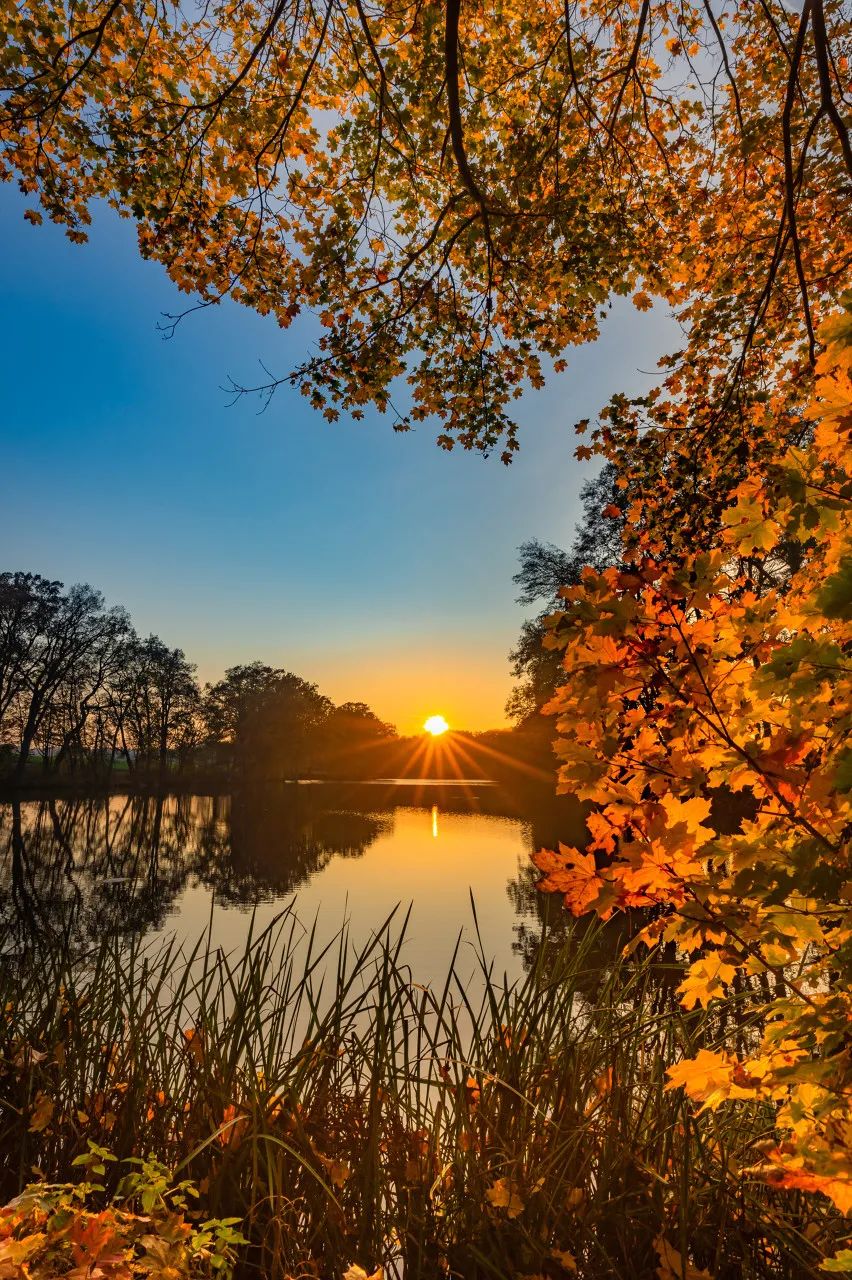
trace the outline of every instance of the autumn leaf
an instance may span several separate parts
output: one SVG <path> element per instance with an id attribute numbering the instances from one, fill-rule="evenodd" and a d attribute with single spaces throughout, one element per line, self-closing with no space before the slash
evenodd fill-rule
<path id="1" fill-rule="evenodd" d="M 333 1185 L 339 1188 L 343 1187 L 351 1175 L 351 1169 L 347 1163 L 339 1159 L 329 1158 L 317 1153 L 318 1158 L 328 1174 L 329 1178 Z"/>
<path id="2" fill-rule="evenodd" d="M 517 1185 L 510 1178 L 498 1178 L 486 1191 L 486 1198 L 493 1209 L 503 1210 L 508 1218 L 513 1219 L 519 1216 L 523 1212 L 525 1205 Z"/>
<path id="3" fill-rule="evenodd" d="M 598 872 L 594 854 L 584 854 L 573 847 L 560 844 L 558 851 L 542 850 L 532 858 L 534 863 L 544 874 L 537 887 L 542 891 L 562 893 L 565 906 L 576 915 L 581 914 L 597 903 L 605 886 L 605 880 Z"/>
<path id="4" fill-rule="evenodd" d="M 116 1261 L 121 1258 L 123 1245 L 113 1214 L 109 1209 L 97 1214 L 78 1215 L 70 1227 L 69 1236 L 74 1264 L 77 1268 L 85 1268 L 90 1271 L 95 1265 Z"/>
<path id="5" fill-rule="evenodd" d="M 597 1098 L 601 1100 L 607 1096 L 612 1091 L 614 1076 L 614 1069 L 610 1066 L 593 1078 L 592 1085 Z"/>
<path id="6" fill-rule="evenodd" d="M 764 1182 L 791 1190 L 800 1190 L 824 1195 L 833 1202 L 842 1214 L 852 1214 L 852 1170 L 843 1176 L 822 1173 L 806 1168 L 802 1158 L 789 1158 L 783 1153 L 776 1153 L 775 1163 L 757 1167 L 749 1172 L 759 1175 Z"/>
<path id="7" fill-rule="evenodd" d="M 725 962 L 717 950 L 690 965 L 687 976 L 678 988 L 684 1008 L 694 1008 L 697 1002 L 706 1008 L 714 998 L 721 998 L 725 992 L 725 986 L 733 980 L 736 972 L 736 966 Z"/>
<path id="8" fill-rule="evenodd" d="M 713 1280 L 712 1274 L 706 1270 L 698 1268 L 682 1257 L 681 1253 L 677 1250 L 664 1238 L 660 1236 L 654 1244 L 659 1260 L 659 1265 L 656 1270 L 657 1280 Z"/>
<path id="9" fill-rule="evenodd" d="M 566 1207 L 573 1213 L 579 1212 L 585 1202 L 586 1197 L 584 1188 L 579 1186 L 572 1186 L 567 1189 L 565 1199 Z"/>
<path id="10" fill-rule="evenodd" d="M 42 1132 L 47 1129 L 53 1118 L 55 1107 L 54 1101 L 40 1090 L 36 1095 L 31 1113 L 29 1128 L 31 1132 Z"/>
<path id="11" fill-rule="evenodd" d="M 716 1105 L 729 1096 L 729 1090 L 733 1080 L 734 1063 L 727 1054 L 701 1049 L 694 1059 L 687 1059 L 666 1069 L 669 1080 L 665 1087 L 668 1090 L 683 1087 L 688 1096 L 699 1101 L 714 1100 L 712 1105 Z"/>
<path id="12" fill-rule="evenodd" d="M 205 1051 L 203 1033 L 195 1027 L 188 1027 L 183 1032 L 185 1048 L 189 1054 L 199 1065 L 203 1063 Z"/>
<path id="13" fill-rule="evenodd" d="M 235 1148 L 240 1144 L 249 1124 L 249 1117 L 241 1112 L 235 1105 L 230 1104 L 224 1107 L 221 1124 L 217 1132 L 217 1140 L 222 1146 Z M 153 1115 L 154 1111 L 149 1111 L 149 1116 Z"/>
<path id="14" fill-rule="evenodd" d="M 342 1280 L 383 1280 L 383 1269 L 380 1265 L 375 1271 L 369 1273 L 357 1264 L 353 1264 L 343 1273 Z"/>
<path id="15" fill-rule="evenodd" d="M 691 796 L 684 799 L 670 792 L 661 797 L 660 803 L 665 813 L 668 826 L 673 829 L 682 825 L 690 836 L 699 836 L 706 840 L 712 838 L 712 832 L 706 824 L 712 810 L 710 801 L 702 797 Z"/>
<path id="16" fill-rule="evenodd" d="M 43 1248 L 48 1236 L 43 1232 L 34 1232 L 17 1239 L 13 1238 L 0 1239 L 0 1276 L 26 1276 L 25 1263 Z"/>
<path id="17" fill-rule="evenodd" d="M 831 1273 L 838 1273 L 845 1274 L 852 1273 L 852 1249 L 842 1249 L 830 1258 L 824 1259 L 820 1265 L 822 1270 Z"/>

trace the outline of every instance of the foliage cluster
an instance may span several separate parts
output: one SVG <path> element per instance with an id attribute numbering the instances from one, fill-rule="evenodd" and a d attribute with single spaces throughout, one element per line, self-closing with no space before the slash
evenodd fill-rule
<path id="1" fill-rule="evenodd" d="M 86 1153 L 76 1157 L 72 1165 L 85 1170 L 85 1180 L 60 1184 L 33 1183 L 0 1210 L 0 1270 L 6 1280 L 133 1280 L 138 1276 L 156 1280 L 188 1280 L 192 1277 L 216 1277 L 227 1280 L 232 1272 L 237 1246 L 246 1243 L 233 1220 L 198 1220 L 189 1204 L 199 1193 L 189 1180 L 176 1182 L 169 1170 L 154 1159 L 131 1158 L 132 1170 L 123 1177 L 107 1201 L 102 1177 L 115 1156 L 90 1141 Z"/>
<path id="2" fill-rule="evenodd" d="M 412 1279 L 450 1275 L 641 1280 L 786 1278 L 813 1275 L 842 1239 L 843 1223 L 827 1201 L 763 1185 L 750 1171 L 773 1124 L 772 1104 L 755 1098 L 730 1119 L 712 1111 L 696 1116 L 681 1092 L 667 1089 L 665 1068 L 734 1036 L 745 1048 L 759 1035 L 749 981 L 725 1009 L 683 1011 L 671 994 L 680 972 L 644 958 L 601 969 L 596 950 L 601 926 L 573 929 L 559 945 L 541 947 L 531 973 L 510 990 L 482 960 L 459 950 L 442 988 L 421 987 L 404 966 L 403 931 L 388 926 L 358 950 L 344 937 L 324 950 L 288 916 L 233 958 L 201 948 L 191 956 L 103 942 L 83 956 L 52 948 L 38 953 L 39 965 L 6 961 L 0 971 L 0 1143 L 5 1154 L 0 1195 L 15 1198 L 36 1170 L 47 1180 L 67 1181 L 97 1146 L 116 1155 L 101 1174 L 107 1202 L 122 1196 L 122 1160 L 153 1159 L 198 1187 L 201 1217 L 237 1217 L 248 1244 L 239 1247 L 239 1265 L 269 1276 L 341 1277 L 350 1266 Z"/>
<path id="3" fill-rule="evenodd" d="M 852 1140 L 849 1030 L 852 953 L 849 864 L 852 611 L 852 490 L 849 469 L 852 410 L 852 297 L 825 326 L 813 400 L 791 430 L 783 396 L 753 406 L 753 416 L 779 448 L 771 460 L 755 450 L 714 527 L 709 509 L 699 550 L 679 513 L 673 522 L 658 489 L 634 500 L 626 515 L 624 564 L 598 572 L 589 567 L 552 619 L 548 642 L 562 654 L 564 680 L 549 708 L 558 716 L 561 787 L 595 803 L 586 851 L 565 847 L 537 855 L 543 888 L 563 893 L 569 909 L 608 917 L 617 908 L 655 907 L 655 917 L 641 935 L 650 943 L 662 938 L 696 955 L 679 992 L 687 1009 L 724 1000 L 743 974 L 763 975 L 771 988 L 764 1039 L 745 1053 L 723 1045 L 671 1070 L 671 1079 L 708 1110 L 761 1098 L 776 1110 L 776 1141 L 765 1151 L 760 1170 L 769 1183 L 824 1193 L 844 1212 L 852 1211 Z M 745 792 L 751 812 L 733 835 L 718 835 L 709 824 L 713 797 Z M 658 464 L 670 446 L 670 434 L 648 434 L 643 455 Z M 625 453 L 619 482 L 629 488 L 630 480 Z"/>
<path id="4" fill-rule="evenodd" d="M 548 360 L 562 367 L 566 348 L 594 339 L 612 295 L 632 296 L 641 311 L 658 295 L 679 311 L 686 334 L 685 364 L 695 395 L 709 405 L 737 385 L 759 384 L 799 338 L 815 351 L 815 326 L 848 267 L 851 148 L 848 131 L 849 14 L 840 0 L 807 0 L 798 11 L 773 0 L 679 3 L 662 0 L 544 0 L 535 6 L 502 0 L 498 12 L 476 0 L 375 0 L 220 0 L 187 13 L 146 0 L 99 0 L 79 7 L 64 0 L 6 0 L 0 11 L 0 172 L 37 198 L 27 215 L 37 225 L 45 213 L 82 241 L 96 200 L 103 199 L 137 223 L 140 248 L 203 306 L 230 296 L 287 326 L 306 309 L 322 322 L 318 350 L 282 379 L 297 384 L 326 416 L 392 408 L 392 387 L 407 380 L 409 403 L 394 411 L 399 430 L 437 414 L 442 447 L 500 449 L 506 461 L 518 446 L 509 408 L 526 383 L 540 387 Z"/>

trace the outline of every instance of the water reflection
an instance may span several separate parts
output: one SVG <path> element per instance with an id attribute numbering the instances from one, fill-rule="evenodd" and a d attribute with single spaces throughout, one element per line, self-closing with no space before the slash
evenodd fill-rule
<path id="1" fill-rule="evenodd" d="M 560 921 L 559 905 L 538 895 L 529 851 L 555 839 L 582 841 L 583 823 L 580 807 L 510 796 L 499 788 L 479 785 L 387 785 L 268 787 L 227 795 L 109 796 L 16 801 L 0 805 L 0 922 L 6 951 L 27 949 L 50 936 L 60 935 L 72 946 L 83 946 L 106 933 L 137 936 L 175 932 L 191 941 L 209 927 L 216 942 L 231 948 L 246 935 L 248 911 L 255 910 L 262 924 L 295 895 L 302 919 L 321 913 L 330 926 L 347 917 L 361 937 L 370 932 L 397 903 L 413 903 L 409 962 L 434 972 L 449 954 L 460 929 L 472 924 L 470 893 L 475 897 L 480 930 L 499 967 L 516 974 L 534 955 L 547 920 Z"/>

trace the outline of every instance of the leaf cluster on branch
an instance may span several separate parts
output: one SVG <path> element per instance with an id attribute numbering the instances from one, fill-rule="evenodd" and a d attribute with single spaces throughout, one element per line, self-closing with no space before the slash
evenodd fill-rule
<path id="1" fill-rule="evenodd" d="M 849 853 L 852 830 L 852 542 L 852 295 L 824 328 L 814 398 L 804 412 L 802 435 L 767 464 L 756 451 L 704 549 L 691 548 L 688 527 L 662 555 L 653 498 L 637 503 L 625 536 L 632 558 L 624 568 L 586 569 L 580 585 L 565 589 L 563 608 L 551 617 L 547 642 L 562 654 L 563 680 L 549 708 L 558 718 L 561 787 L 596 803 L 588 822 L 592 842 L 583 852 L 566 846 L 536 854 L 543 889 L 561 893 L 575 915 L 592 910 L 605 918 L 618 908 L 654 908 L 642 940 L 672 942 L 694 958 L 679 992 L 687 1009 L 733 994 L 742 975 L 763 977 L 767 996 L 763 1038 L 738 1058 L 723 1044 L 673 1068 L 671 1082 L 710 1109 L 734 1099 L 759 1099 L 777 1104 L 778 1139 L 755 1174 L 786 1187 L 825 1192 L 844 1213 L 852 1210 L 852 1143 L 849 1023 L 852 1012 L 852 882 Z M 750 796 L 750 814 L 733 834 L 720 834 L 712 803 L 735 793 Z M 774 407 L 765 406 L 767 436 Z"/>
<path id="2" fill-rule="evenodd" d="M 699 399 L 706 401 L 702 430 L 711 432 L 720 409 L 739 411 L 739 387 L 760 387 L 803 341 L 805 367 L 816 356 L 815 328 L 849 266 L 852 153 L 848 133 L 849 13 L 838 0 L 806 0 L 799 13 L 773 0 L 675 3 L 666 0 L 501 0 L 496 9 L 473 0 L 225 0 L 181 10 L 150 0 L 3 0 L 0 10 L 0 173 L 38 198 L 26 215 L 37 224 L 45 213 L 82 241 L 96 200 L 104 199 L 137 223 L 141 252 L 163 263 L 175 283 L 203 306 L 232 297 L 288 326 L 306 309 L 320 318 L 323 336 L 302 364 L 253 388 L 268 396 L 282 380 L 299 386 L 325 416 L 360 416 L 369 403 L 393 412 L 398 430 L 435 416 L 441 446 L 498 450 L 507 462 L 518 446 L 511 402 L 574 346 L 594 339 L 613 295 L 632 296 L 641 311 L 658 295 L 677 311 L 684 327 L 693 432 Z M 668 425 L 682 428 L 676 372 Z"/>

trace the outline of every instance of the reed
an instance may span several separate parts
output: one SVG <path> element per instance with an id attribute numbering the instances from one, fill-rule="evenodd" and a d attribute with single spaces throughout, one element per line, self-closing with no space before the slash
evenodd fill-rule
<path id="1" fill-rule="evenodd" d="M 404 963 L 405 918 L 392 917 L 364 944 L 355 946 L 345 927 L 329 945 L 287 912 L 234 956 L 215 951 L 205 937 L 191 950 L 108 939 L 84 955 L 53 945 L 24 965 L 7 959 L 0 967 L 0 1144 L 3 1194 L 7 1200 L 35 1177 L 56 1181 L 75 1177 L 74 1161 L 94 1142 L 119 1158 L 106 1172 L 118 1180 L 128 1157 L 153 1156 L 200 1188 L 204 1215 L 239 1218 L 247 1240 L 239 1267 L 267 1277 L 341 1277 L 351 1264 L 392 1277 L 636 1277 L 798 1277 L 818 1274 L 819 1260 L 836 1246 L 837 1216 L 815 1198 L 765 1188 L 747 1172 L 772 1130 L 772 1115 L 754 1105 L 705 1116 L 666 1086 L 665 1066 L 719 1040 L 719 1015 L 685 1014 L 671 997 L 674 975 L 654 956 L 598 968 L 594 930 L 575 930 L 539 949 L 537 962 L 514 987 L 494 973 L 479 946 L 475 979 L 470 980 L 470 953 L 458 950 L 440 989 L 418 986 Z M 747 1038 L 760 1012 L 743 998 L 724 1015 Z"/>

